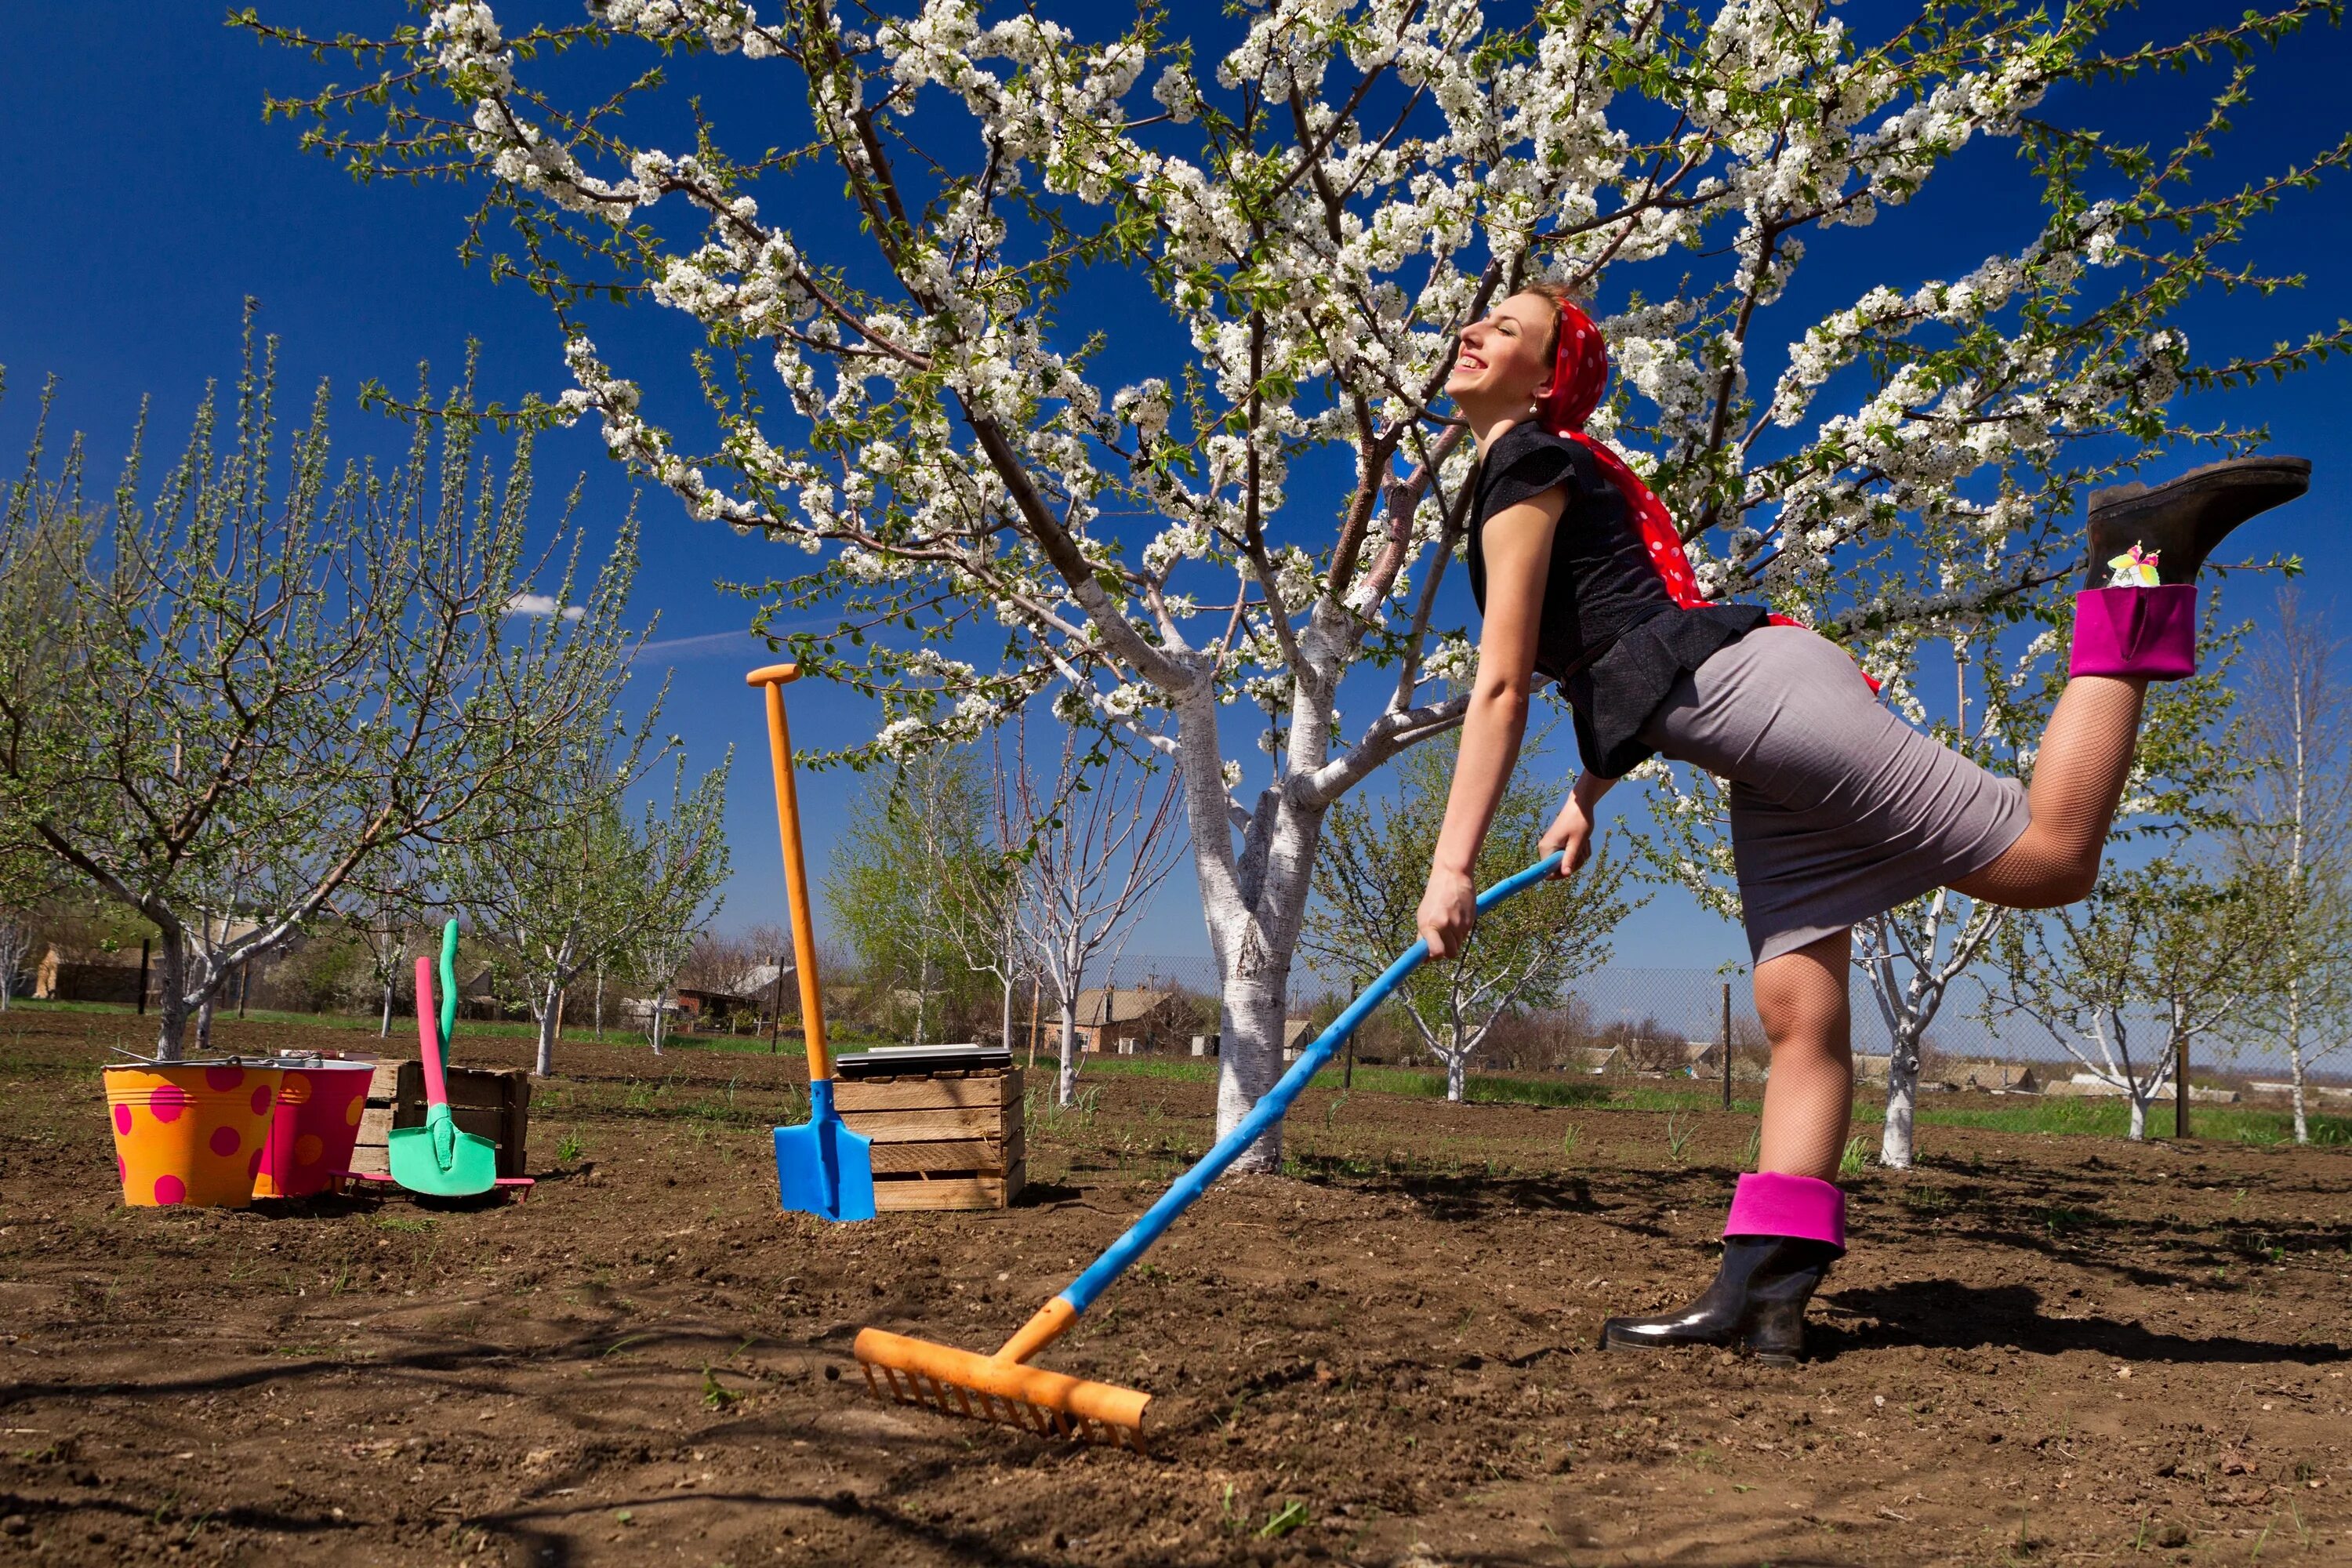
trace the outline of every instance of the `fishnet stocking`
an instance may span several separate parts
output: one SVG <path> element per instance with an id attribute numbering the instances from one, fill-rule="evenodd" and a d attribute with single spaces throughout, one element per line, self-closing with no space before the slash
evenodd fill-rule
<path id="1" fill-rule="evenodd" d="M 1771 1068 L 1763 1100 L 1759 1170 L 1828 1180 L 1835 1178 L 1848 1132 L 1852 1104 L 1851 1020 L 1847 984 L 1850 963 L 1850 932 L 1840 931 L 1756 966 L 1753 987 L 1759 1014 L 1771 1046 Z"/>
<path id="2" fill-rule="evenodd" d="M 1954 884 L 1956 891 L 2013 908 L 2047 908 L 2086 897 L 2095 880 L 2102 854 L 2132 761 L 2147 687 L 2145 679 L 2083 675 L 2068 682 L 2049 721 L 2029 790 L 2031 822 L 2017 842 L 1984 870 Z"/>

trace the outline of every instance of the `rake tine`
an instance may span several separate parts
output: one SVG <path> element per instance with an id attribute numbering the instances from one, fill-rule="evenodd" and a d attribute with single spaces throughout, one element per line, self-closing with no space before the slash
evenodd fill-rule
<path id="1" fill-rule="evenodd" d="M 866 1381 L 870 1395 L 877 1399 L 882 1397 L 875 1377 L 874 1369 L 870 1363 L 859 1363 L 860 1366 Z"/>
<path id="2" fill-rule="evenodd" d="M 968 1418 L 973 1418 L 975 1415 L 968 1392 L 957 1385 L 950 1385 L 954 1387 L 955 1396 L 963 1415 Z"/>

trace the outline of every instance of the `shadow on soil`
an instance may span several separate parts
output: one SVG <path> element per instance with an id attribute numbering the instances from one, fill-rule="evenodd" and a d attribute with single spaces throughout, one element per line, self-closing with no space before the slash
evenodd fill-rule
<path id="1" fill-rule="evenodd" d="M 2305 1365 L 2352 1360 L 2352 1350 L 2339 1344 L 2284 1343 L 2228 1336 L 2193 1338 L 2151 1331 L 2141 1325 L 2102 1317 L 2060 1318 L 2042 1314 L 2040 1293 L 2025 1286 L 1972 1287 L 1947 1279 L 1835 1292 L 1822 1300 L 1839 1315 L 1877 1320 L 1874 1326 L 1848 1330 L 1833 1320 L 1814 1327 L 1808 1341 L 1817 1354 L 1829 1358 L 1849 1351 L 1912 1345 L 1940 1349 L 2010 1348 L 2049 1356 L 2082 1349 L 2123 1362 L 2205 1363 L 2293 1363 Z"/>

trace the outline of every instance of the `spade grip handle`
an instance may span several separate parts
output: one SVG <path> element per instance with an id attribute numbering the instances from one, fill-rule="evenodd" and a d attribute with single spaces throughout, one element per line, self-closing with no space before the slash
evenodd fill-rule
<path id="1" fill-rule="evenodd" d="M 445 1105 L 447 1100 L 437 1024 L 433 1005 L 433 958 L 420 955 L 416 960 L 417 1013 L 420 1055 L 428 1107 Z"/>

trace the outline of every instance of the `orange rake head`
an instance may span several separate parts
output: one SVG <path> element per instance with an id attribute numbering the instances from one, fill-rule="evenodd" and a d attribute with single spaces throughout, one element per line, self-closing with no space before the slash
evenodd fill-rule
<path id="1" fill-rule="evenodd" d="M 992 1357 L 874 1329 L 862 1330 L 853 1348 L 873 1395 L 958 1415 L 1011 1426 L 1045 1436 L 1102 1443 L 1142 1451 L 1142 1418 L 1150 1396 L 1141 1392 L 1027 1366 L 1023 1361 L 1060 1332 L 1076 1315 L 1057 1298 Z"/>

